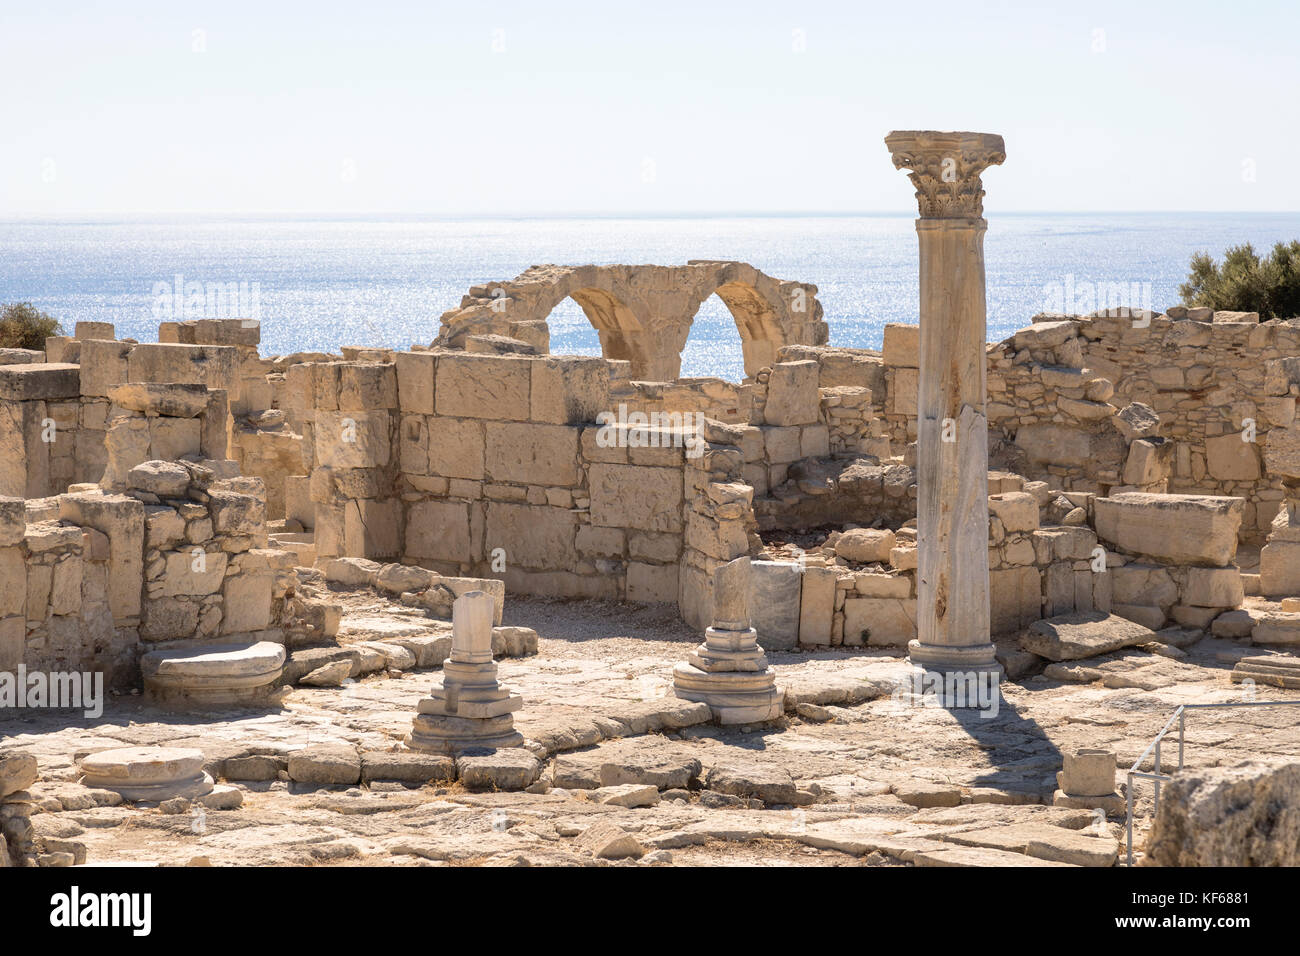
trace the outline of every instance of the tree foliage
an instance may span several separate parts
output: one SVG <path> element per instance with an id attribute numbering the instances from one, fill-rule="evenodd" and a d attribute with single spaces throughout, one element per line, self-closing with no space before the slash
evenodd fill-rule
<path id="1" fill-rule="evenodd" d="M 1278 242 L 1267 256 L 1260 257 L 1249 243 L 1227 248 L 1222 264 L 1215 262 L 1208 253 L 1198 252 L 1191 259 L 1188 281 L 1179 287 L 1184 305 L 1208 307 L 1218 311 L 1258 312 L 1261 319 L 1300 317 L 1300 239 L 1288 243 Z"/>
<path id="2" fill-rule="evenodd" d="M 56 319 L 34 307 L 31 303 L 22 302 L 0 306 L 0 348 L 17 348 L 44 351 L 46 338 L 63 334 L 62 327 Z"/>

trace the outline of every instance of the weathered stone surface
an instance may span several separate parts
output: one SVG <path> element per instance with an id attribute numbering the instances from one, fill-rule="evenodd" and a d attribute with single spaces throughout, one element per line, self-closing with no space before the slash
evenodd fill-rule
<path id="1" fill-rule="evenodd" d="M 1093 748 L 1087 748 L 1063 754 L 1063 768 L 1058 777 L 1058 784 L 1066 794 L 1081 796 L 1102 796 L 1112 794 L 1115 790 L 1116 754 L 1112 751 Z"/>
<path id="2" fill-rule="evenodd" d="M 1114 424 L 1127 441 L 1131 442 L 1140 439 L 1157 436 L 1160 424 L 1159 414 L 1148 405 L 1139 402 L 1135 402 L 1126 406 L 1111 419 Z"/>
<path id="3" fill-rule="evenodd" d="M 325 785 L 346 785 L 358 783 L 361 777 L 361 758 L 355 747 L 348 745 L 314 745 L 291 753 L 288 762 L 288 772 L 291 779 L 298 783 Z"/>
<path id="4" fill-rule="evenodd" d="M 1081 866 L 1109 867 L 1114 865 L 1118 857 L 1118 841 L 1112 837 L 1091 836 L 1079 831 L 1042 823 L 1025 823 L 1008 826 L 969 830 L 941 835 L 941 839 L 962 845 L 977 846 L 1023 854 L 1052 862 Z"/>
<path id="5" fill-rule="evenodd" d="M 1300 762 L 1293 760 L 1249 761 L 1234 766 L 1184 770 L 1162 788 L 1160 807 L 1145 846 L 1144 866 L 1300 866 Z"/>
<path id="6" fill-rule="evenodd" d="M 314 687 L 340 687 L 350 676 L 352 663 L 343 659 L 325 664 L 309 672 L 298 680 L 297 684 Z"/>
<path id="7" fill-rule="evenodd" d="M 1260 458 L 1257 444 L 1253 441 L 1244 440 L 1242 435 L 1235 432 L 1206 439 L 1207 471 L 1215 478 L 1227 481 L 1255 481 L 1261 476 Z"/>
<path id="8" fill-rule="evenodd" d="M 1182 594 L 1182 603 L 1198 607 L 1213 608 L 1236 608 L 1244 601 L 1244 592 L 1239 569 L 1234 567 L 1226 568 L 1206 568 L 1194 567 L 1188 569 L 1187 583 Z"/>
<path id="9" fill-rule="evenodd" d="M 0 365 L 0 398 L 10 401 L 49 401 L 59 399 L 76 399 L 80 393 L 80 366 L 73 364 L 60 364 L 44 363 L 35 364 Z"/>
<path id="10" fill-rule="evenodd" d="M 266 782 L 276 780 L 285 765 L 284 759 L 271 756 L 254 755 L 252 756 L 227 758 L 222 765 L 222 775 L 226 780 L 239 781 Z"/>
<path id="11" fill-rule="evenodd" d="M 1261 549 L 1259 571 L 1259 585 L 1260 593 L 1273 598 L 1300 594 L 1300 541 L 1278 540 L 1274 537 Z"/>
<path id="12" fill-rule="evenodd" d="M 382 567 L 379 563 L 362 558 L 334 558 L 323 563 L 322 570 L 327 580 L 347 586 L 368 586 L 374 584 Z"/>
<path id="13" fill-rule="evenodd" d="M 917 780 L 894 786 L 893 792 L 902 802 L 918 808 L 955 807 L 961 805 L 961 791 L 957 787 Z"/>
<path id="14" fill-rule="evenodd" d="M 113 404 L 133 411 L 180 418 L 195 418 L 205 413 L 210 399 L 210 392 L 204 385 L 192 384 L 185 385 L 136 382 L 124 384 L 108 389 L 108 397 Z"/>
<path id="15" fill-rule="evenodd" d="M 31 786 L 38 779 L 38 766 L 36 756 L 29 754 L 11 751 L 0 753 L 0 800 L 16 792 L 24 790 Z"/>
<path id="16" fill-rule="evenodd" d="M 1098 538 L 1123 550 L 1153 559 L 1159 563 L 1222 567 L 1229 564 L 1236 552 L 1237 538 L 1245 503 L 1242 498 L 1195 495 L 1164 495 L 1136 492 L 1127 492 L 1094 501 Z"/>
<path id="17" fill-rule="evenodd" d="M 836 541 L 835 550 L 837 555 L 850 561 L 862 563 L 881 563 L 888 564 L 891 552 L 896 545 L 896 535 L 887 529 L 850 529 L 842 533 Z"/>
<path id="18" fill-rule="evenodd" d="M 537 780 L 541 772 L 541 764 L 528 750 L 512 747 L 499 749 L 489 752 L 466 751 L 456 757 L 456 766 L 462 785 L 471 790 L 522 790 Z"/>
<path id="19" fill-rule="evenodd" d="M 772 425 L 785 426 L 811 424 L 818 421 L 820 406 L 818 392 L 818 364 L 813 361 L 781 362 L 773 366 L 768 384 L 767 404 L 764 413 L 767 423 Z"/>
<path id="20" fill-rule="evenodd" d="M 979 846 L 955 846 L 931 849 L 927 848 L 915 850 L 912 860 L 917 867 L 971 867 L 986 868 L 990 867 L 1053 866 L 1067 866 L 1071 864 L 1044 860 L 1018 852 Z"/>
<path id="21" fill-rule="evenodd" d="M 1095 656 L 1123 648 L 1156 640 L 1155 631 L 1113 614 L 1090 612 L 1065 615 L 1033 622 L 1021 639 L 1021 645 L 1025 650 L 1053 661 L 1077 660 Z"/>
<path id="22" fill-rule="evenodd" d="M 769 805 L 791 805 L 797 800 L 797 789 L 789 773 L 781 768 L 758 764 L 728 763 L 712 767 L 706 775 L 705 784 L 708 789 L 734 796 L 756 798 Z"/>
<path id="23" fill-rule="evenodd" d="M 618 784 L 620 785 L 603 786 L 592 793 L 592 799 L 601 804 L 626 808 L 648 807 L 657 805 L 661 799 L 658 788 L 652 785 L 630 784 Z"/>
<path id="24" fill-rule="evenodd" d="M 799 628 L 801 577 L 798 565 L 784 562 L 766 561 L 751 561 L 749 605 L 750 624 L 757 632 L 760 645 L 769 650 L 786 650 L 796 648 L 799 638 Z"/>
<path id="25" fill-rule="evenodd" d="M 1288 427 L 1274 428 L 1269 431 L 1264 449 L 1264 457 L 1267 469 L 1270 473 L 1294 479 L 1300 477 L 1300 425 L 1292 425 Z"/>
<path id="26" fill-rule="evenodd" d="M 361 751 L 361 780 L 368 784 L 374 781 L 397 781 L 405 783 L 422 785 L 434 781 L 450 781 L 456 778 L 455 760 L 451 756 L 417 753 Z"/>
<path id="27" fill-rule="evenodd" d="M 917 636 L 917 599 L 873 598 L 850 598 L 844 601 L 844 644 L 848 646 L 905 646 Z"/>
<path id="28" fill-rule="evenodd" d="M 633 836 L 614 824 L 606 822 L 599 822 L 587 828 L 579 838 L 579 842 L 597 859 L 637 859 L 645 855 L 645 849 Z"/>
<path id="29" fill-rule="evenodd" d="M 1255 623 L 1252 633 L 1252 642 L 1258 644 L 1300 645 L 1300 613 L 1277 612 L 1267 611 L 1255 614 Z"/>
<path id="30" fill-rule="evenodd" d="M 530 413 L 531 359 L 524 357 L 483 355 L 459 353 L 442 353 L 438 358 L 435 394 L 437 414 L 454 417 L 525 421 Z"/>
<path id="31" fill-rule="evenodd" d="M 885 365 L 895 367 L 919 368 L 919 327 L 915 325 L 886 323 L 883 333 L 883 360 Z"/>

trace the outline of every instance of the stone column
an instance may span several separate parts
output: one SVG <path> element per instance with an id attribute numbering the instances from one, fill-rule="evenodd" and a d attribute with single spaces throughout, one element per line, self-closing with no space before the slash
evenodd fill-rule
<path id="1" fill-rule="evenodd" d="M 945 674 L 995 672 L 999 669 L 991 640 L 988 559 L 986 372 L 986 312 L 981 171 L 1006 159 L 1002 136 L 964 132 L 905 131 L 889 133 L 885 141 L 897 168 L 907 168 L 919 201 L 920 300 L 918 428 L 918 639 L 909 644 L 910 660 L 924 670 Z"/>

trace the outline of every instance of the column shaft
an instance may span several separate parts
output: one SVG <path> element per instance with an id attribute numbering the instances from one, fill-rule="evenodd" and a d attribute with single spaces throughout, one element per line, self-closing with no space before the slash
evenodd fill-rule
<path id="1" fill-rule="evenodd" d="M 919 219 L 917 225 L 920 250 L 920 363 L 918 409 L 918 638 L 923 648 L 988 646 L 990 629 L 988 562 L 986 374 L 985 361 L 986 319 L 983 238 L 987 223 L 982 219 Z"/>

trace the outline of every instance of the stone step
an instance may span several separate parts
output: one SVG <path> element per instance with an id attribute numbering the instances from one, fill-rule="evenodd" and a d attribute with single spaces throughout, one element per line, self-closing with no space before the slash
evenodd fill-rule
<path id="1" fill-rule="evenodd" d="M 1300 644 L 1300 613 L 1278 612 L 1268 611 L 1258 615 L 1252 634 L 1252 643 L 1272 645 L 1278 644 L 1289 645 Z"/>

